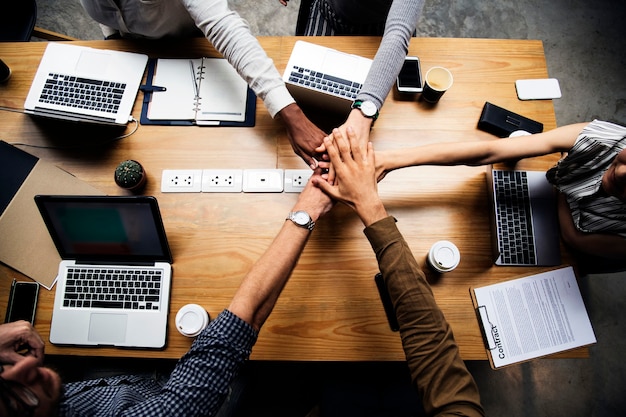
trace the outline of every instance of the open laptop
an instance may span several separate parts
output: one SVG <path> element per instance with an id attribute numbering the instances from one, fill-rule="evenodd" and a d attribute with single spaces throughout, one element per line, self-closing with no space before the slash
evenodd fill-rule
<path id="1" fill-rule="evenodd" d="M 167 319 L 170 299 L 171 269 L 172 258 L 157 202 L 154 197 L 76 196 L 59 196 L 37 195 L 35 201 L 62 259 L 59 266 L 56 291 L 50 331 L 50 341 L 55 344 L 74 345 L 102 345 L 135 348 L 164 348 L 166 341 Z"/>
<path id="2" fill-rule="evenodd" d="M 125 52 L 98 49 L 67 44 L 62 42 L 51 42 L 47 46 L 33 81 L 24 106 L 27 114 L 72 121 L 117 125 L 126 125 L 130 119 L 130 115 L 148 59 L 147 55 Z"/>
<path id="3" fill-rule="evenodd" d="M 302 41 L 296 41 L 282 79 L 297 103 L 312 105 L 340 113 L 348 113 L 354 100 L 366 78 L 373 60 L 359 56 L 338 51 L 334 49 Z"/>
<path id="4" fill-rule="evenodd" d="M 487 172 L 488 193 L 490 201 L 492 246 L 495 265 L 526 266 L 547 266 L 560 264 L 560 238 L 558 221 L 556 196 L 553 187 L 546 179 L 544 171 L 500 170 L 489 166 Z"/>

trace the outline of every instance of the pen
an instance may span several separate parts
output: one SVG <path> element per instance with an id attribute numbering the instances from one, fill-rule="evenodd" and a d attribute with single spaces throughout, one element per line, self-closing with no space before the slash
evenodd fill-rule
<path id="1" fill-rule="evenodd" d="M 199 96 L 198 85 L 196 79 L 196 74 L 194 68 L 193 61 L 191 60 L 188 62 L 190 63 L 190 67 L 192 80 L 193 85 L 195 94 L 195 98 L 198 98 Z"/>
<path id="2" fill-rule="evenodd" d="M 144 92 L 153 92 L 166 91 L 166 87 L 149 85 L 142 85 L 141 87 L 140 85 L 140 90 Z"/>

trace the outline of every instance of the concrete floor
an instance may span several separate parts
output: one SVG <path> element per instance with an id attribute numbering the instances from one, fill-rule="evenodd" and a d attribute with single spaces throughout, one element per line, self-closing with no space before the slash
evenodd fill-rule
<path id="1" fill-rule="evenodd" d="M 558 126 L 597 118 L 626 124 L 626 25 L 626 3 L 622 0 L 550 0 L 475 0 L 461 1 L 427 0 L 424 12 L 418 24 L 417 36 L 440 37 L 541 39 L 544 43 L 549 75 L 559 79 L 563 97 L 554 102 Z M 590 359 L 542 359 L 496 371 L 491 370 L 486 362 L 469 362 L 468 366 L 477 380 L 487 415 L 595 417 L 621 416 L 626 413 L 626 365 L 622 357 L 626 349 L 626 327 L 621 323 L 626 297 L 626 273 L 583 276 L 580 283 L 598 342 L 590 348 Z M 299 0 L 294 0 L 284 9 L 277 0 L 229 0 L 230 5 L 245 17 L 256 35 L 290 35 L 294 33 Z M 83 39 L 102 39 L 98 26 L 84 13 L 77 0 L 39 0 L 39 26 Z M 285 393 L 276 388 L 274 395 L 264 394 L 265 401 L 256 400 L 254 415 L 302 415 L 286 410 Z M 281 377 L 289 385 L 293 385 L 289 378 L 302 379 L 311 369 L 283 365 Z M 262 364 L 266 371 L 269 364 Z"/>

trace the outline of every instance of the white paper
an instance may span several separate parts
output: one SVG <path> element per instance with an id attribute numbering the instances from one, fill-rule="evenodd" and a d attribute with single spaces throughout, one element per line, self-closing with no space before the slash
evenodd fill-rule
<path id="1" fill-rule="evenodd" d="M 572 267 L 560 269 L 474 289 L 479 317 L 482 322 L 488 348 L 495 368 L 595 343 L 596 339 Z"/>
<path id="2" fill-rule="evenodd" d="M 198 112 L 195 120 L 201 121 L 205 120 L 228 121 L 243 122 L 245 118 L 246 104 L 248 84 L 242 79 L 236 71 L 225 59 L 213 58 L 204 58 L 203 74 L 200 84 L 200 98 Z"/>
<path id="3" fill-rule="evenodd" d="M 154 86 L 165 87 L 166 91 L 156 91 L 152 93 L 151 100 L 148 109 L 147 115 L 150 120 L 194 120 L 196 112 L 195 109 L 195 89 L 194 84 L 195 80 L 191 74 L 191 63 L 195 69 L 201 66 L 201 59 L 190 60 L 188 59 L 158 59 L 152 83 Z"/>

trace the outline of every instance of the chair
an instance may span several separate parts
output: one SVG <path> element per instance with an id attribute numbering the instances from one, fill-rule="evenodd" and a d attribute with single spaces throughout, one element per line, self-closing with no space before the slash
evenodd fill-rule
<path id="1" fill-rule="evenodd" d="M 0 17 L 0 41 L 13 42 L 26 41 L 30 41 L 32 36 L 43 39 L 55 41 L 64 40 L 78 40 L 75 38 L 41 28 L 35 26 L 37 17 L 37 6 L 35 0 L 18 0 L 10 2 L 8 7 Z"/>

